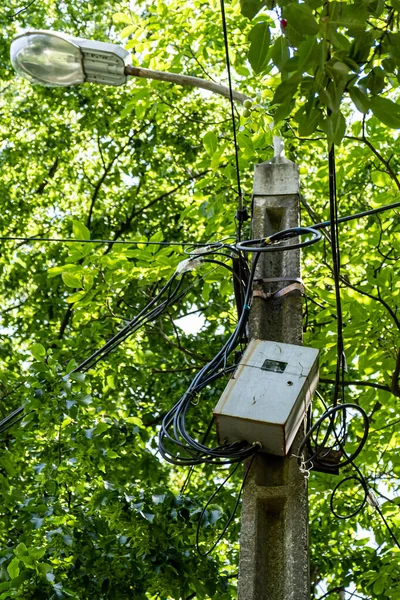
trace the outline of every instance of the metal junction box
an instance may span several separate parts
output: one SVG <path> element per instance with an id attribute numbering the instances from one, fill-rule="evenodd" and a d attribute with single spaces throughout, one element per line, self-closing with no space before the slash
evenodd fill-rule
<path id="1" fill-rule="evenodd" d="M 214 411 L 219 443 L 230 443 L 240 440 L 245 440 L 250 443 L 258 441 L 262 444 L 263 452 L 283 456 L 288 453 L 295 436 L 303 420 L 318 383 L 318 349 L 262 340 L 251 340 L 235 372 L 224 391 Z"/>

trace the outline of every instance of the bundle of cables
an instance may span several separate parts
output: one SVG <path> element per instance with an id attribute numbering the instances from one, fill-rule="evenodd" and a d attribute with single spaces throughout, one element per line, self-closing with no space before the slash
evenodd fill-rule
<path id="1" fill-rule="evenodd" d="M 187 430 L 186 419 L 194 400 L 204 388 L 225 375 L 234 372 L 237 365 L 228 365 L 228 358 L 238 346 L 245 333 L 252 299 L 253 283 L 259 259 L 262 253 L 298 249 L 321 240 L 321 234 L 312 228 L 304 227 L 297 227 L 278 232 L 265 239 L 252 240 L 238 243 L 234 246 L 226 245 L 217 249 L 211 247 L 205 251 L 194 251 L 183 267 L 189 269 L 203 262 L 216 262 L 214 258 L 207 257 L 218 252 L 226 256 L 226 251 L 237 257 L 240 262 L 241 272 L 247 275 L 240 280 L 243 296 L 243 309 L 240 315 L 235 329 L 215 357 L 198 372 L 183 395 L 171 410 L 164 417 L 159 435 L 159 452 L 167 461 L 177 465 L 189 466 L 205 463 L 210 463 L 219 465 L 239 462 L 255 454 L 261 448 L 259 443 L 251 444 L 241 441 L 233 443 L 209 447 L 193 438 Z M 249 273 L 246 261 L 242 253 L 250 251 L 254 253 L 252 265 Z M 304 235 L 308 237 L 304 241 L 292 240 Z"/>

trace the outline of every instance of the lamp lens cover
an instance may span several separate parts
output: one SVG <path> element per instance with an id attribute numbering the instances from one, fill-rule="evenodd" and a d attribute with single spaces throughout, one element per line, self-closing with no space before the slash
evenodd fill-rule
<path id="1" fill-rule="evenodd" d="M 33 82 L 48 86 L 68 86 L 77 85 L 84 82 L 85 77 L 82 65 L 82 57 L 80 48 L 75 44 L 59 34 L 48 32 L 32 32 L 20 36 L 13 41 L 11 47 L 11 61 L 14 68 L 19 74 Z"/>

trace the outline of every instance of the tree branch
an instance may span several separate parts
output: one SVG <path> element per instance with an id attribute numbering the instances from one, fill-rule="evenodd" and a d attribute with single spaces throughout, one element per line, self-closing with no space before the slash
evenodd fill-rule
<path id="1" fill-rule="evenodd" d="M 345 138 L 361 142 L 363 142 L 382 163 L 385 167 L 386 171 L 393 180 L 400 191 L 400 181 L 396 174 L 393 170 L 389 163 L 389 161 L 384 158 L 367 138 L 366 139 L 364 133 L 362 137 L 350 136 L 345 136 Z"/>
<path id="2" fill-rule="evenodd" d="M 86 224 L 88 228 L 90 228 L 94 207 L 96 201 L 99 194 L 101 188 L 110 171 L 131 141 L 131 138 L 129 138 L 128 142 L 120 148 L 119 152 L 113 157 L 105 167 L 102 175 L 96 184 L 92 196 L 90 204 L 89 211 Z M 102 152 L 99 150 L 102 162 L 104 163 Z"/>
<path id="3" fill-rule="evenodd" d="M 59 156 L 57 156 L 54 162 L 50 168 L 47 175 L 40 184 L 35 193 L 41 195 L 48 184 L 48 180 L 53 178 L 55 174 L 59 164 Z"/>
<path id="4" fill-rule="evenodd" d="M 130 214 L 122 224 L 113 237 L 113 241 L 118 240 L 130 227 L 133 220 L 142 213 L 149 208 L 167 197 L 173 194 L 186 185 L 192 181 L 197 179 L 205 175 L 209 171 L 208 169 L 199 173 L 192 175 L 187 179 L 183 181 L 179 184 L 173 188 L 161 194 L 149 202 L 144 206 L 140 208 L 136 209 L 133 207 Z M 109 244 L 105 252 L 106 255 L 112 248 L 113 244 Z M 140 191 L 138 186 L 137 193 Z"/>
<path id="5" fill-rule="evenodd" d="M 341 276 L 340 278 L 343 283 L 348 287 L 361 294 L 382 304 L 391 316 L 397 327 L 400 331 L 400 322 L 392 308 L 388 305 L 386 301 L 382 299 L 378 290 L 378 296 L 375 296 L 351 284 L 347 277 Z"/>
<path id="6" fill-rule="evenodd" d="M 400 397 L 400 382 L 399 378 L 400 374 L 400 349 L 398 349 L 397 354 L 395 367 L 394 371 L 392 375 L 391 386 L 391 391 L 395 397 Z"/>

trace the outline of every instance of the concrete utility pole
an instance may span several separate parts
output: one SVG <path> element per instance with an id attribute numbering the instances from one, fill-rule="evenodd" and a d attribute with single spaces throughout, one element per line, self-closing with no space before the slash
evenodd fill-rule
<path id="1" fill-rule="evenodd" d="M 284 457 L 262 454 L 256 455 L 246 481 L 243 495 L 238 592 L 238 600 L 310 600 L 307 480 L 300 471 L 297 458 L 297 449 L 305 433 L 302 426 L 288 456 Z M 291 250 L 284 252 L 263 253 L 260 258 L 256 275 L 254 298 L 250 316 L 250 337 L 298 345 L 302 345 L 302 309 L 300 293 L 301 283 L 300 250 Z M 265 238 L 278 230 L 299 226 L 299 182 L 298 165 L 279 155 L 270 161 L 256 165 L 253 194 L 252 238 Z"/>

